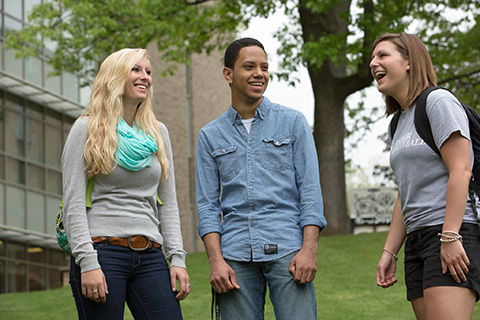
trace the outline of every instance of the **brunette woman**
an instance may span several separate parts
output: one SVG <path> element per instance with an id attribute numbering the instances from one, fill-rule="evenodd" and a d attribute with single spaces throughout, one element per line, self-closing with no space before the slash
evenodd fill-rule
<path id="1" fill-rule="evenodd" d="M 398 281 L 395 277 L 397 254 L 405 240 L 405 278 L 407 290 L 407 298 L 411 303 L 417 319 L 470 319 L 480 292 L 480 231 L 477 206 L 469 199 L 469 184 L 473 159 L 467 116 L 458 100 L 447 90 L 435 90 L 428 95 L 426 109 L 435 142 L 441 154 L 441 158 L 422 140 L 415 129 L 414 120 L 416 99 L 425 88 L 436 85 L 436 77 L 428 51 L 420 39 L 413 35 L 402 33 L 398 34 L 385 34 L 376 39 L 373 45 L 372 59 L 370 65 L 372 74 L 378 84 L 378 90 L 385 96 L 387 116 L 399 111 L 401 115 L 391 145 L 390 162 L 395 174 L 399 189 L 399 195 L 393 213 L 391 224 L 382 255 L 377 267 L 377 284 L 385 289 Z"/>

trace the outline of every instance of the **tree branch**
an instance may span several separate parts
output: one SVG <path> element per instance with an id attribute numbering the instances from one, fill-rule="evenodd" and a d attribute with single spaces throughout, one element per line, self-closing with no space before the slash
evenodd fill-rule
<path id="1" fill-rule="evenodd" d="M 196 5 L 211 1 L 213 0 L 200 0 L 188 1 L 188 0 L 184 3 L 187 5 Z"/>

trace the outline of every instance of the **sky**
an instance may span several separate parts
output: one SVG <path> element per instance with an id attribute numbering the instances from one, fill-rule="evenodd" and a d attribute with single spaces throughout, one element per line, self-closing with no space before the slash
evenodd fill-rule
<path id="1" fill-rule="evenodd" d="M 382 116 L 385 105 L 380 94 L 374 85 L 365 90 L 366 98 L 364 102 L 367 109 L 378 107 L 380 112 L 372 117 L 376 119 L 381 117 L 381 120 L 377 122 L 370 127 L 370 131 L 357 146 L 353 150 L 347 140 L 345 144 L 345 152 L 346 158 L 351 159 L 353 164 L 361 167 L 372 183 L 375 183 L 375 179 L 371 175 L 373 168 L 376 164 L 388 165 L 388 153 L 382 152 L 386 145 L 376 137 L 386 132 L 390 119 L 386 119 Z M 302 111 L 310 125 L 313 125 L 314 109 L 314 97 L 308 72 L 305 67 L 301 67 L 295 77 L 299 78 L 300 82 L 294 87 L 289 86 L 286 82 L 280 82 L 277 80 L 271 80 L 265 94 L 271 101 Z M 274 32 L 279 28 L 286 18 L 282 14 L 277 14 L 267 19 L 252 18 L 249 28 L 240 34 L 241 37 L 250 37 L 255 38 L 263 44 L 268 55 L 270 65 L 268 70 L 276 72 L 279 59 L 276 54 L 279 43 L 273 36 Z M 354 105 L 360 101 L 360 93 L 356 92 L 347 99 L 348 105 Z"/>

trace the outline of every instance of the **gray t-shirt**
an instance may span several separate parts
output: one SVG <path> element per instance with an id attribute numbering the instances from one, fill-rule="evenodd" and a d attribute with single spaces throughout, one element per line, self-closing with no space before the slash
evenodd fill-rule
<path id="1" fill-rule="evenodd" d="M 398 124 L 392 143 L 390 155 L 390 163 L 396 177 L 399 188 L 401 203 L 401 210 L 404 216 L 404 222 L 408 233 L 423 227 L 443 224 L 446 210 L 446 193 L 449 176 L 443 161 L 419 136 L 414 126 L 415 104 L 401 115 Z M 468 119 L 459 101 L 448 90 L 435 90 L 428 95 L 426 109 L 430 123 L 435 143 L 439 150 L 451 134 L 458 131 L 461 135 L 470 140 Z M 469 198 L 463 221 L 477 224 L 476 212 L 472 209 Z M 472 147 L 470 142 L 471 163 L 473 166 L 473 156 Z"/>
<path id="2" fill-rule="evenodd" d="M 171 262 L 171 266 L 185 267 L 185 259 L 186 253 L 183 248 L 178 208 L 176 196 L 173 160 L 169 137 L 167 129 L 163 124 L 159 124 L 159 128 L 165 143 L 165 150 L 170 162 L 168 179 L 160 183 L 161 167 L 157 157 L 153 155 L 153 162 L 151 166 L 135 172 L 124 169 L 117 165 L 109 175 L 97 175 L 94 179 L 94 185 L 91 197 L 92 207 L 86 210 L 85 199 L 86 187 L 88 180 L 85 170 L 86 164 L 83 153 L 87 137 L 88 117 L 83 117 L 76 120 L 68 136 L 62 155 L 62 163 L 65 228 L 76 262 L 81 268 L 82 272 L 100 268 L 96 252 L 93 248 L 91 237 L 100 236 L 125 237 L 137 235 L 143 235 L 153 241 L 163 244 L 167 257 Z M 157 205 L 157 192 L 163 202 L 162 206 Z"/>

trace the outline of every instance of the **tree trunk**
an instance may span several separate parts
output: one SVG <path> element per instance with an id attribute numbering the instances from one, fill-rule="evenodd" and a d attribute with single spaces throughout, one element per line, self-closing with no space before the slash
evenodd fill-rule
<path id="1" fill-rule="evenodd" d="M 345 166 L 344 153 L 344 104 L 345 98 L 339 94 L 337 87 L 332 80 L 317 74 L 310 73 L 315 100 L 314 135 L 317 150 L 320 169 L 320 177 L 324 202 L 325 215 L 328 225 L 324 231 L 324 235 L 332 235 L 345 234 L 350 232 L 350 220 L 347 215 L 346 204 Z"/>
<path id="2" fill-rule="evenodd" d="M 344 102 L 349 93 L 341 80 L 346 78 L 346 63 L 341 63 L 335 66 L 328 58 L 321 67 L 308 64 L 308 69 L 312 84 L 315 101 L 314 134 L 320 169 L 320 177 L 324 202 L 325 214 L 328 224 L 322 235 L 335 235 L 350 233 L 350 221 L 347 215 L 346 203 L 344 144 Z M 350 1 L 341 1 L 330 8 L 329 12 L 323 13 L 313 12 L 304 5 L 304 1 L 300 0 L 299 5 L 300 20 L 302 25 L 304 42 L 315 41 L 326 35 L 347 33 L 348 22 L 342 18 L 342 14 L 347 13 L 350 7 Z"/>

